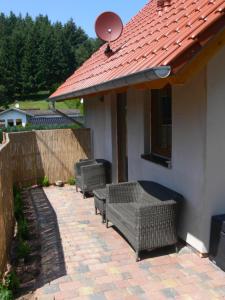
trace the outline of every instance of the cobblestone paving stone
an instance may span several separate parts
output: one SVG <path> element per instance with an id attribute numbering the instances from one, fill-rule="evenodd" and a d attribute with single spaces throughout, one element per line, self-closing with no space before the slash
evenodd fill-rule
<path id="1" fill-rule="evenodd" d="M 179 254 L 174 253 L 172 249 L 166 249 L 144 254 L 141 262 L 135 263 L 135 253 L 129 245 L 113 227 L 107 229 L 101 222 L 101 217 L 94 214 L 93 198 L 84 199 L 80 193 L 76 193 L 75 188 L 70 186 L 66 186 L 63 188 L 51 187 L 43 189 L 49 202 L 47 207 L 51 207 L 54 212 L 53 216 L 48 215 L 40 217 L 40 228 L 48 235 L 54 235 L 52 227 L 57 222 L 57 233 L 59 237 L 50 239 L 44 248 L 47 254 L 43 254 L 45 265 L 43 269 L 46 273 L 42 274 L 43 280 L 39 287 L 34 294 L 34 300 L 67 300 L 71 299 L 94 300 L 164 300 L 168 299 L 185 300 L 194 299 L 198 300 L 217 299 L 225 299 L 225 273 L 212 264 L 208 259 L 202 259 L 186 247 L 180 250 Z M 52 253 L 51 248 L 56 239 L 59 246 L 59 255 L 54 245 Z M 44 199 L 35 200 L 44 208 Z M 39 198 L 44 193 L 39 193 Z M 50 224 L 50 230 L 47 229 Z"/>

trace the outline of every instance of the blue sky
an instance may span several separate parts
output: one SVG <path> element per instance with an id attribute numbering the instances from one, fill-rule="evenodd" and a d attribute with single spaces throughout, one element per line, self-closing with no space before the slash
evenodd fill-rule
<path id="1" fill-rule="evenodd" d="M 137 13 L 148 1 L 148 0 L 80 0 L 13 0 L 0 0 L 0 11 L 7 14 L 12 11 L 16 14 L 22 13 L 23 15 L 28 12 L 31 16 L 35 17 L 39 14 L 47 14 L 53 22 L 58 20 L 64 23 L 69 19 L 73 18 L 77 25 L 81 26 L 90 36 L 95 37 L 94 28 L 95 19 L 98 15 L 104 11 L 114 11 L 120 15 L 124 23 L 127 23 L 131 17 Z"/>

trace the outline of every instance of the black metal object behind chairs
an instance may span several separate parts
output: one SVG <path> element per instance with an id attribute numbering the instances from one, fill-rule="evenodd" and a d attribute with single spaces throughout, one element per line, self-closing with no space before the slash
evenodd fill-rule
<path id="1" fill-rule="evenodd" d="M 76 188 L 77 192 L 79 187 L 82 192 L 83 192 L 83 196 L 85 199 L 86 193 L 91 193 L 96 189 L 100 189 L 105 187 L 106 183 L 110 183 L 111 181 L 111 163 L 103 159 L 94 159 L 90 160 L 86 159 L 87 160 L 81 160 L 77 163 L 75 165 Z"/>
<path id="2" fill-rule="evenodd" d="M 107 228 L 109 221 L 119 229 L 121 233 L 125 236 L 135 250 L 136 252 L 136 260 L 139 260 L 140 251 L 145 250 L 149 250 L 170 245 L 177 245 L 177 201 L 182 199 L 182 196 L 171 190 L 163 186 L 153 182 L 144 182 L 144 185 L 138 182 L 127 182 L 129 183 L 112 184 L 107 186 L 106 217 L 106 224 Z"/>
<path id="3" fill-rule="evenodd" d="M 209 250 L 210 258 L 218 267 L 225 271 L 225 214 L 221 215 L 217 215 L 212 217 L 211 224 L 210 246 L 210 252 Z"/>

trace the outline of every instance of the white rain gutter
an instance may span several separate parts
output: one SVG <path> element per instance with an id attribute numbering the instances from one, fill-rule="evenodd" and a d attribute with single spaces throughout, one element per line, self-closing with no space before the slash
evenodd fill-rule
<path id="1" fill-rule="evenodd" d="M 171 73 L 171 67 L 169 66 L 161 66 L 163 67 L 158 67 L 152 68 L 122 77 L 114 79 L 110 81 L 104 82 L 100 84 L 96 85 L 83 89 L 53 97 L 48 99 L 50 100 L 48 101 L 62 101 L 67 99 L 83 97 L 87 95 L 94 94 L 107 91 L 112 90 L 116 88 L 120 88 L 141 83 L 169 77 Z"/>

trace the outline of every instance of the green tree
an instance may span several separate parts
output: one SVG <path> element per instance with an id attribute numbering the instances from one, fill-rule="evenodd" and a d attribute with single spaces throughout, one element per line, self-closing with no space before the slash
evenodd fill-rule
<path id="1" fill-rule="evenodd" d="M 39 15 L 36 19 L 32 19 L 28 14 L 25 17 L 17 16 L 11 12 L 8 16 L 0 13 L 0 106 L 6 106 L 19 97 L 27 97 L 40 91 L 48 91 L 52 90 L 59 85 L 79 67 L 101 44 L 98 40 L 89 38 L 85 32 L 79 26 L 78 28 L 72 19 L 65 24 L 58 22 L 52 24 L 47 16 Z"/>

